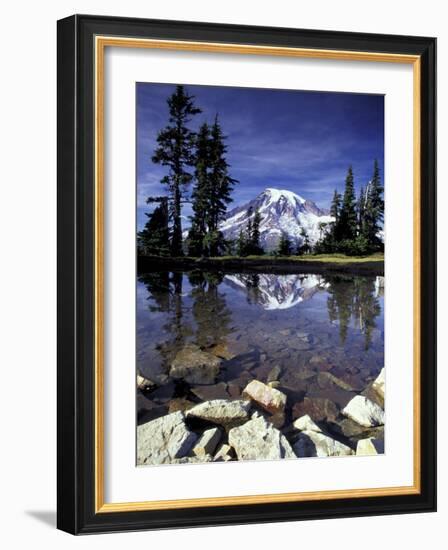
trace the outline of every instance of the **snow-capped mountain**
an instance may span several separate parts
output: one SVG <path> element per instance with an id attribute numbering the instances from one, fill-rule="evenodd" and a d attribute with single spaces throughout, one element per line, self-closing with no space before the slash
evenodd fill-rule
<path id="1" fill-rule="evenodd" d="M 257 209 L 261 215 L 260 234 L 260 244 L 267 252 L 277 248 L 282 233 L 286 234 L 294 245 L 303 243 L 301 228 L 305 229 L 312 245 L 320 239 L 322 230 L 320 223 L 328 223 L 334 220 L 326 211 L 321 209 L 313 202 L 305 199 L 291 191 L 272 188 L 267 188 L 254 199 L 245 204 L 231 210 L 220 227 L 226 239 L 237 239 L 241 229 L 244 233 L 247 226 L 248 218 L 247 212 L 251 207 L 254 213 Z"/>
<path id="2" fill-rule="evenodd" d="M 267 310 L 289 309 L 304 301 L 308 300 L 317 292 L 328 287 L 328 285 L 323 278 L 317 275 L 305 275 L 295 274 L 285 275 L 263 274 L 257 275 L 256 286 L 250 275 L 239 274 L 225 275 L 224 282 L 237 290 L 245 292 L 253 300 Z"/>

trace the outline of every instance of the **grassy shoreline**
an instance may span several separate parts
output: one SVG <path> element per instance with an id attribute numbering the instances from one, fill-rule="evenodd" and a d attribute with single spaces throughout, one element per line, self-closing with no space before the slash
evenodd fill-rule
<path id="1" fill-rule="evenodd" d="M 246 257 L 226 256 L 210 258 L 202 258 L 182 257 L 176 258 L 148 256 L 139 256 L 137 260 L 138 271 L 151 271 L 170 268 L 175 270 L 194 269 L 219 269 L 225 271 L 286 273 L 294 272 L 299 273 L 324 272 L 328 271 L 366 275 L 384 275 L 384 254 L 377 254 L 366 256 L 346 256 L 342 254 L 317 255 L 277 257 L 271 256 L 250 256 Z"/>

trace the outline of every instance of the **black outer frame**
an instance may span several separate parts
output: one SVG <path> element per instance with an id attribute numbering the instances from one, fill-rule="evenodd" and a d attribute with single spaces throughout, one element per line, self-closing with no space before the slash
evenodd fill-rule
<path id="1" fill-rule="evenodd" d="M 58 21 L 58 281 L 58 315 L 57 484 L 57 527 L 72 534 L 301 520 L 436 511 L 436 159 L 436 38 L 261 27 L 78 15 Z M 421 494 L 415 495 L 337 499 L 309 502 L 256 504 L 153 511 L 94 513 L 94 211 L 94 35 L 199 41 L 420 55 L 421 61 L 421 398 Z"/>

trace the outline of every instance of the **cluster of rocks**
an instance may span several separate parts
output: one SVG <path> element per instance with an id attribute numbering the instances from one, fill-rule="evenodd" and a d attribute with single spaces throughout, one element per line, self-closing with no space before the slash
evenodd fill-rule
<path id="1" fill-rule="evenodd" d="M 239 460 L 269 460 L 283 458 L 320 457 L 355 455 L 371 455 L 384 452 L 384 400 L 385 382 L 383 369 L 377 378 L 360 393 L 352 392 L 352 396 L 342 409 L 328 399 L 307 397 L 293 404 L 287 391 L 276 378 L 279 373 L 270 373 L 265 383 L 256 379 L 248 381 L 239 398 L 211 399 L 196 404 L 184 399 L 177 399 L 176 406 L 167 414 L 139 425 L 137 429 L 137 461 L 139 465 L 150 464 L 216 462 Z M 204 380 L 212 381 L 220 367 L 220 358 L 191 345 L 177 355 L 171 366 L 170 376 L 194 384 Z M 331 383 L 347 392 L 353 390 L 331 373 L 323 373 L 323 384 Z M 137 382 L 141 391 L 151 391 L 154 386 L 140 375 Z"/>

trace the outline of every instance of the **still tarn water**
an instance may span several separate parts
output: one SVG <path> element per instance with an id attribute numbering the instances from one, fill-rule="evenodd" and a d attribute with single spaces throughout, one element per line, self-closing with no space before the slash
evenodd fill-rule
<path id="1" fill-rule="evenodd" d="M 289 415 L 296 417 L 306 396 L 328 398 L 339 408 L 343 408 L 355 392 L 360 392 L 377 376 L 384 364 L 384 304 L 382 278 L 362 276 L 307 274 L 229 274 L 202 271 L 182 272 L 161 271 L 140 274 L 137 289 L 137 371 L 157 385 L 156 389 L 144 395 L 138 392 L 137 405 L 138 423 L 145 422 L 171 412 L 182 400 L 197 403 L 216 398 L 237 399 L 249 380 L 256 379 L 265 382 L 276 380 L 288 396 Z M 218 374 L 188 382 L 170 377 L 170 366 L 177 353 L 191 343 L 224 359 Z M 331 383 L 332 378 L 321 373 L 333 374 L 341 383 Z"/>

